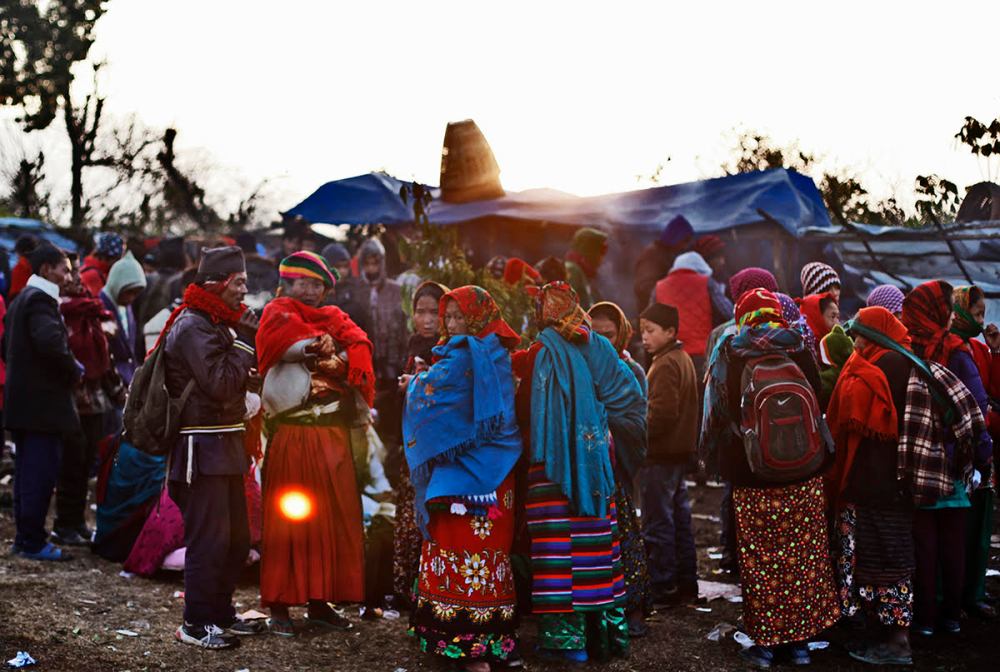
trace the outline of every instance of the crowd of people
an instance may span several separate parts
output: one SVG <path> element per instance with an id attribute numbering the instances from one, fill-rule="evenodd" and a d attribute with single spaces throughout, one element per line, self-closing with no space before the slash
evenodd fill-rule
<path id="1" fill-rule="evenodd" d="M 985 323 L 985 296 L 979 288 L 932 280 L 909 290 L 883 284 L 846 320 L 837 271 L 820 261 L 802 267 L 799 288 L 780 287 L 771 271 L 754 267 L 727 273 L 725 244 L 678 217 L 636 258 L 636 319 L 600 296 L 595 282 L 608 245 L 605 232 L 579 229 L 564 259 L 494 258 L 483 271 L 530 297 L 534 312 L 525 324 L 510 324 L 496 298 L 481 286 L 446 287 L 428 278 L 390 278 L 384 242 L 372 237 L 352 252 L 341 243 L 310 247 L 293 235 L 271 256 L 250 236 L 203 248 L 170 238 L 144 249 L 112 232 L 100 233 L 84 259 L 38 240 L 20 240 L 6 291 L 3 357 L 3 421 L 15 444 L 14 553 L 37 562 L 66 560 L 69 546 L 85 546 L 143 576 L 169 565 L 184 571 L 184 617 L 175 638 L 206 649 L 228 649 L 250 635 L 297 636 L 291 608 L 306 606 L 309 624 L 339 632 L 354 627 L 337 604 L 361 603 L 370 617 L 391 606 L 409 610 L 409 631 L 420 650 L 477 672 L 522 666 L 519 626 L 530 615 L 538 622 L 537 655 L 570 663 L 626 655 L 632 640 L 648 634 L 652 611 L 698 600 L 698 567 L 688 483 L 693 474 L 723 482 L 720 566 L 742 585 L 744 629 L 754 643 L 739 654 L 755 667 L 810 663 L 809 641 L 839 623 L 865 633 L 850 655 L 866 664 L 911 664 L 910 637 L 960 632 L 963 615 L 994 616 L 985 585 L 994 510 L 993 438 L 1000 432 L 1000 329 Z M 258 561 L 264 622 L 238 619 L 231 598 L 244 566 Z M 86 525 L 89 478 L 96 473 L 97 530 Z M 51 533 L 45 527 L 53 492 L 56 512 Z"/>

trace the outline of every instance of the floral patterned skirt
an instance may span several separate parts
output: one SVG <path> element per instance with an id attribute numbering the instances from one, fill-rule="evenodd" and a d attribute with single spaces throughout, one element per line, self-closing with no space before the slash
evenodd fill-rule
<path id="1" fill-rule="evenodd" d="M 816 477 L 804 483 L 772 488 L 734 488 L 733 494 L 739 562 L 744 599 L 744 621 L 749 635 L 758 645 L 767 646 L 804 641 L 836 623 L 840 616 L 832 566 L 830 562 L 822 478 Z"/>
<path id="2" fill-rule="evenodd" d="M 416 593 L 416 604 L 411 618 L 412 632 L 423 651 L 450 659 L 479 659 L 505 661 L 516 648 L 516 595 L 510 557 L 514 528 L 514 478 L 511 474 L 497 490 L 498 504 L 485 515 L 468 515 L 432 508 L 429 529 L 431 539 L 422 543 Z"/>
<path id="3" fill-rule="evenodd" d="M 853 616 L 865 605 L 874 612 L 880 623 L 887 626 L 909 627 L 912 623 L 914 598 L 913 593 L 913 581 L 911 577 L 902 578 L 895 581 L 878 584 L 857 580 L 856 574 L 857 556 L 856 548 L 857 540 L 857 509 L 852 505 L 847 505 L 837 516 L 837 546 L 838 556 L 836 561 L 841 607 L 845 615 Z"/>
<path id="4" fill-rule="evenodd" d="M 626 613 L 637 612 L 647 615 L 653 611 L 652 594 L 645 547 L 642 537 L 640 523 L 631 497 L 627 489 L 619 482 L 617 486 L 616 500 L 622 564 L 625 579 L 626 599 L 624 606 Z"/>

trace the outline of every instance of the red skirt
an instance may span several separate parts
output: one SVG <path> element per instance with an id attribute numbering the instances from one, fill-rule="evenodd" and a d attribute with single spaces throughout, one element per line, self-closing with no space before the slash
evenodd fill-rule
<path id="1" fill-rule="evenodd" d="M 364 537 L 361 505 L 349 443 L 349 429 L 338 426 L 302 426 L 281 424 L 269 443 L 263 471 L 263 530 L 260 584 L 262 605 L 301 605 L 312 599 L 334 602 L 359 602 L 364 600 Z M 281 497 L 296 490 L 311 504 L 309 513 L 299 520 L 292 520 L 281 511 Z"/>

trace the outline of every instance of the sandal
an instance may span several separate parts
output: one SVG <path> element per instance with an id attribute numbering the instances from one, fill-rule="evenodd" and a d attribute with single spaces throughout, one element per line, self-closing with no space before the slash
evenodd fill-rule
<path id="1" fill-rule="evenodd" d="M 879 644 L 860 651 L 850 651 L 849 654 L 853 659 L 869 664 L 876 665 L 894 665 L 907 666 L 912 665 L 912 654 L 899 655 L 898 650 L 892 648 L 885 644 Z"/>
<path id="2" fill-rule="evenodd" d="M 267 623 L 270 633 L 280 637 L 291 638 L 296 636 L 293 621 L 290 619 L 281 619 L 269 618 Z"/>

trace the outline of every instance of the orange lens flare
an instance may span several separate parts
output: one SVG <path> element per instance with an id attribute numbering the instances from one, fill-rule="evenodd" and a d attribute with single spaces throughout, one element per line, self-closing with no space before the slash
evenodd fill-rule
<path id="1" fill-rule="evenodd" d="M 284 493 L 280 496 L 278 504 L 281 514 L 287 519 L 296 522 L 306 520 L 312 515 L 313 509 L 313 504 L 309 496 L 300 491 L 295 490 Z"/>

